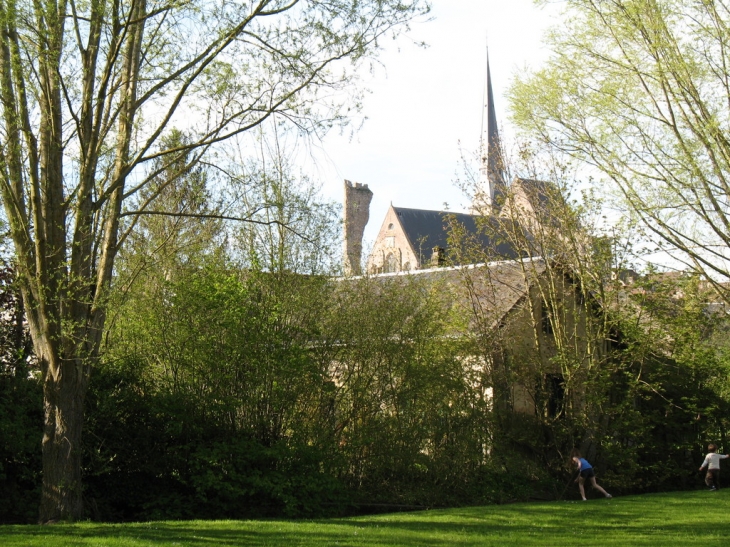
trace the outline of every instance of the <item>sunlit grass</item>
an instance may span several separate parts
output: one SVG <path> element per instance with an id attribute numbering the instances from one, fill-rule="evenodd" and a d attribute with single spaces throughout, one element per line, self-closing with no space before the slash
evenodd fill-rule
<path id="1" fill-rule="evenodd" d="M 0 526 L 0 546 L 73 546 L 124 547 L 153 545 L 205 547 L 218 546 L 373 546 L 427 546 L 440 545 L 473 546 L 590 545 L 616 546 L 637 545 L 656 546 L 725 545 L 730 537 L 730 489 L 717 492 L 685 492 L 616 498 L 609 500 L 598 499 L 587 502 L 553 502 L 505 505 L 309 521 L 266 520 L 262 521 L 183 521 L 128 524 L 104 524 L 86 523 L 45 526 Z"/>

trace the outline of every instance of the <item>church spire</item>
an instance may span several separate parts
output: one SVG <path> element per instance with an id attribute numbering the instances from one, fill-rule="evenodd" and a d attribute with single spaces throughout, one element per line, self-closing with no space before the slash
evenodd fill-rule
<path id="1" fill-rule="evenodd" d="M 488 189 L 489 194 L 488 199 L 492 214 L 496 214 L 504 198 L 506 187 L 504 176 L 502 148 L 495 110 L 489 62 L 489 56 L 487 50 L 487 74 L 482 119 L 482 131 L 480 143 L 481 166 L 480 167 L 482 188 Z"/>

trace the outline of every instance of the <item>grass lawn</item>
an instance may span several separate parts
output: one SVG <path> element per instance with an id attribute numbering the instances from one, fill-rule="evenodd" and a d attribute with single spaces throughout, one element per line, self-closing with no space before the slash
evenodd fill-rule
<path id="1" fill-rule="evenodd" d="M 149 545 L 207 547 L 223 545 L 294 547 L 337 546 L 433 546 L 437 545 L 470 546 L 592 545 L 601 546 L 705 546 L 730 544 L 730 489 L 717 492 L 703 491 L 621 497 L 610 500 L 596 499 L 586 502 L 549 502 L 466 508 L 311 521 L 268 520 L 264 521 L 178 521 L 115 525 L 87 523 L 46 526 L 0 526 L 0 543 L 3 547 L 52 546 L 136 547 Z"/>

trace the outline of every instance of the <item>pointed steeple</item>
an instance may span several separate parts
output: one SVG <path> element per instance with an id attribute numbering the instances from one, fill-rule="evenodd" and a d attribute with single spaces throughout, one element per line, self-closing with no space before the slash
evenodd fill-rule
<path id="1" fill-rule="evenodd" d="M 504 175 L 502 148 L 497 121 L 492 86 L 488 50 L 487 53 L 487 72 L 482 119 L 482 131 L 480 143 L 481 166 L 480 167 L 482 188 L 488 191 L 489 204 L 492 214 L 496 214 L 504 198 L 506 187 Z"/>

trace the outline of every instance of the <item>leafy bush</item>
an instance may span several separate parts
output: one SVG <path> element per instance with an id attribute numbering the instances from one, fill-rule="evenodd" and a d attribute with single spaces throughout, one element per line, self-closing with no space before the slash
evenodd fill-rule
<path id="1" fill-rule="evenodd" d="M 158 519 L 225 518 L 250 518 L 280 515 L 291 516 L 314 516 L 332 513 L 347 504 L 347 496 L 339 481 L 321 471 L 324 455 L 315 447 L 295 443 L 285 438 L 266 445 L 249 434 L 221 425 L 217 417 L 206 408 L 193 404 L 182 394 L 169 393 L 159 389 L 141 376 L 144 369 L 140 363 L 120 363 L 98 375 L 88 398 L 86 478 L 87 503 L 94 519 L 120 521 Z"/>
<path id="2" fill-rule="evenodd" d="M 41 459 L 40 441 L 42 436 L 42 391 L 40 382 L 31 373 L 32 356 L 30 338 L 23 320 L 23 304 L 19 293 L 15 289 L 13 268 L 3 263 L 0 267 L 0 523 L 20 522 L 25 523 L 35 521 L 38 515 L 38 505 L 40 497 L 40 481 Z"/>

